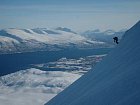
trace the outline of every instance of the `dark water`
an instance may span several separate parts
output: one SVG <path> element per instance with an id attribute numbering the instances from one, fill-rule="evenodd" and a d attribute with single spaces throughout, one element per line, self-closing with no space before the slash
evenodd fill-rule
<path id="1" fill-rule="evenodd" d="M 93 55 L 102 54 L 106 54 L 113 48 L 102 48 L 98 49 L 73 49 L 58 51 L 46 51 L 34 52 L 22 53 L 10 54 L 0 55 L 0 76 L 4 75 L 24 69 L 29 68 L 31 64 L 37 64 L 50 62 L 55 61 L 63 57 L 77 59 L 80 57 L 83 57 Z"/>

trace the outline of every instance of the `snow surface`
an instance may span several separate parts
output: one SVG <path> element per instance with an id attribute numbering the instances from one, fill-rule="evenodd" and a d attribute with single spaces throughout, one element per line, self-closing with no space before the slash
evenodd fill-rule
<path id="1" fill-rule="evenodd" d="M 139 22 L 126 32 L 122 40 L 116 48 L 106 57 L 104 59 L 101 63 L 97 64 L 95 68 L 83 76 L 69 87 L 52 99 L 52 100 L 45 104 L 46 105 L 140 105 L 140 53 L 140 40 L 139 42 L 140 36 L 140 20 Z"/>

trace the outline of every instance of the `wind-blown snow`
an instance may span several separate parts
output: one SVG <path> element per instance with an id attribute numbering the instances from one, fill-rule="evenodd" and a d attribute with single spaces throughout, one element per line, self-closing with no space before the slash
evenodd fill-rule
<path id="1" fill-rule="evenodd" d="M 100 63 L 94 68 L 94 71 L 90 71 L 85 75 L 78 80 L 69 87 L 59 94 L 45 105 L 139 105 L 140 103 L 140 51 L 140 40 L 139 42 L 140 36 L 140 20 L 139 22 L 126 32 L 122 40 L 116 48 Z"/>

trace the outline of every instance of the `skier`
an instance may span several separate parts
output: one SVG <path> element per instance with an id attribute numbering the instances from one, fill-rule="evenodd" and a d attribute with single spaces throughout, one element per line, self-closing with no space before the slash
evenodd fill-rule
<path id="1" fill-rule="evenodd" d="M 113 40 L 114 38 L 114 43 L 115 41 L 118 45 L 118 37 L 114 37 Z"/>

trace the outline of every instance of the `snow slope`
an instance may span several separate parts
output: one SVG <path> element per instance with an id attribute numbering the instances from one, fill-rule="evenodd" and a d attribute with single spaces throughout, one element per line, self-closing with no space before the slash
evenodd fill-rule
<path id="1" fill-rule="evenodd" d="M 140 36 L 140 20 L 139 22 L 126 32 L 122 40 L 116 48 L 106 57 L 105 57 L 103 61 L 95 66 L 94 70 L 89 71 L 88 73 L 83 76 L 69 87 L 59 94 L 45 105 L 139 105 L 140 103 L 140 69 L 139 71 L 140 65 L 140 40 L 139 42 Z"/>

